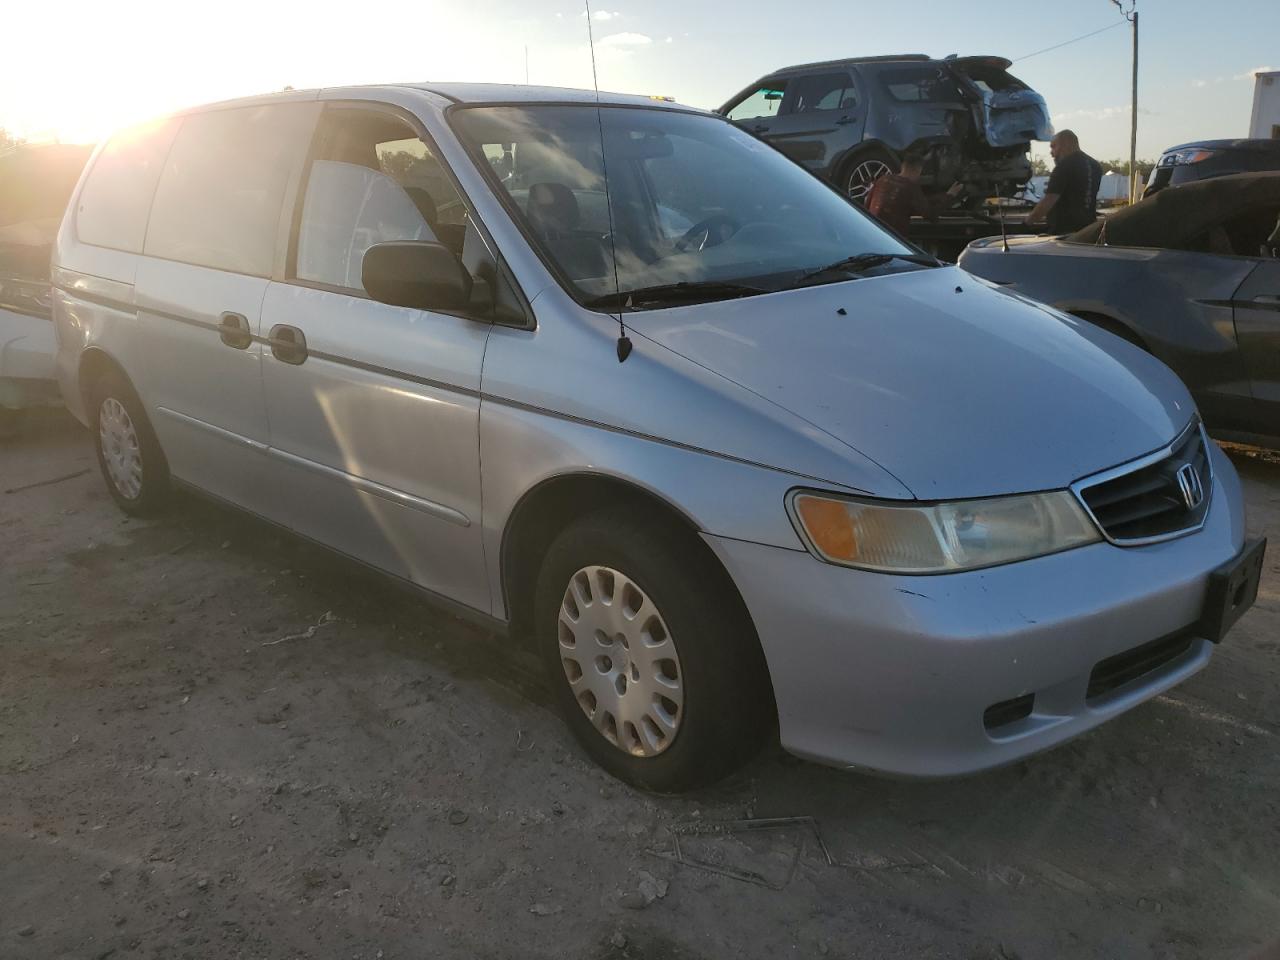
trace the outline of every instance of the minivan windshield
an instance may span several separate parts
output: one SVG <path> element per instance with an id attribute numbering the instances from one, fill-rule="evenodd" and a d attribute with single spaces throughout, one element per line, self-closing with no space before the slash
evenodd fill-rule
<path id="1" fill-rule="evenodd" d="M 577 299 L 590 306 L 640 309 L 661 304 L 754 295 L 809 284 L 919 268 L 932 263 L 785 156 L 720 118 L 671 110 L 567 104 L 462 108 L 450 113 L 455 129 L 505 197 L 533 243 Z"/>

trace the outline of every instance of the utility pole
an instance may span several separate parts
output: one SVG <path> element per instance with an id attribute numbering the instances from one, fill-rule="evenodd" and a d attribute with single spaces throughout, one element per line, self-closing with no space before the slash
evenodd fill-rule
<path id="1" fill-rule="evenodd" d="M 1138 196 L 1138 172 L 1136 162 L 1137 153 L 1136 149 L 1138 114 L 1138 57 L 1139 53 L 1138 14 L 1136 7 L 1137 0 L 1128 0 L 1127 10 L 1122 0 L 1110 0 L 1132 25 L 1132 80 L 1130 164 L 1129 179 L 1129 204 L 1137 202 Z"/>

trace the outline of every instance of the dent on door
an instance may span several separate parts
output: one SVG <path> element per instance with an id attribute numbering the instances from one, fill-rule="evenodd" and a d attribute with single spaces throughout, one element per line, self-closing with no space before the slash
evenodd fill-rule
<path id="1" fill-rule="evenodd" d="M 298 531 L 421 586 L 486 612 L 490 605 L 480 537 L 480 489 L 478 435 L 480 367 L 489 325 L 456 317 L 391 306 L 340 293 L 278 283 L 270 287 L 263 305 L 263 324 L 271 330 L 272 352 L 264 357 L 263 372 L 272 462 L 292 493 L 289 522 Z"/>

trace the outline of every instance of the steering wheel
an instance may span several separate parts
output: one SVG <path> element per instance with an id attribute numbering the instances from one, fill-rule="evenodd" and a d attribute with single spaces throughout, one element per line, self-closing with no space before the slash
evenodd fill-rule
<path id="1" fill-rule="evenodd" d="M 690 227 L 675 244 L 675 251 L 684 252 L 700 237 L 694 249 L 700 251 L 709 246 L 713 247 L 730 238 L 741 229 L 742 224 L 733 217 L 723 213 L 719 213 L 706 218 Z M 728 227 L 727 232 L 721 232 L 718 227 Z"/>

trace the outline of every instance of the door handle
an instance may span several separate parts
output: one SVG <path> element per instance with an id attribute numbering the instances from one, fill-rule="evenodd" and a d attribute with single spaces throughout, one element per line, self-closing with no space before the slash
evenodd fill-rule
<path id="1" fill-rule="evenodd" d="M 221 341 L 227 346 L 237 349 L 247 349 L 252 342 L 252 335 L 248 319 L 244 315 L 232 312 L 224 312 L 219 316 L 218 327 Z"/>
<path id="2" fill-rule="evenodd" d="M 853 124 L 859 122 L 857 117 L 844 116 L 833 122 L 837 125 L 842 125 Z"/>
<path id="3" fill-rule="evenodd" d="M 307 359 L 308 351 L 305 336 L 301 330 L 291 325 L 277 324 L 270 329 L 268 341 L 274 357 L 282 362 L 294 365 L 300 365 Z"/>

